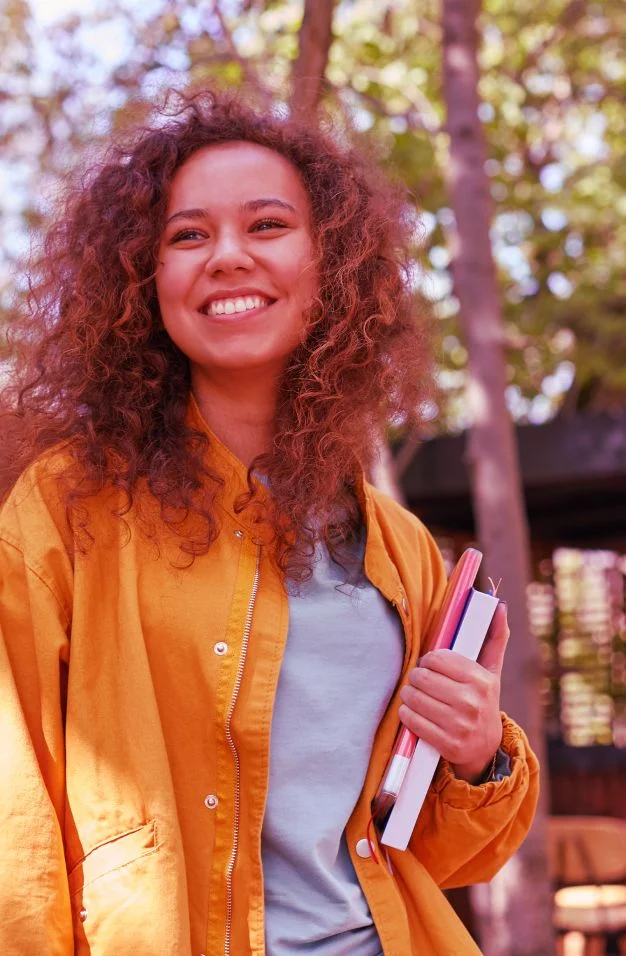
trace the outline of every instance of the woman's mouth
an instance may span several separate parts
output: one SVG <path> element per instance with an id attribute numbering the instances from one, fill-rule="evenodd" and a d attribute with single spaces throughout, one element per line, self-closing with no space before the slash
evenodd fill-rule
<path id="1" fill-rule="evenodd" d="M 273 301 L 265 297 L 256 295 L 216 299 L 204 304 L 199 310 L 203 314 L 211 318 L 224 317 L 249 313 L 257 312 L 271 305 Z"/>

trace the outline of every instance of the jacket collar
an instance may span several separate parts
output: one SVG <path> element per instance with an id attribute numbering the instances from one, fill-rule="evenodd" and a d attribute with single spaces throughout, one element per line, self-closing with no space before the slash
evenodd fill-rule
<path id="1" fill-rule="evenodd" d="M 264 543 L 270 540 L 271 531 L 255 522 L 253 509 L 245 509 L 239 514 L 235 513 L 234 504 L 238 497 L 248 491 L 247 468 L 215 434 L 204 420 L 194 395 L 190 393 L 186 419 L 188 425 L 206 434 L 210 441 L 209 460 L 211 466 L 225 479 L 224 492 L 218 500 L 222 508 L 252 537 Z M 401 590 L 400 579 L 394 563 L 390 558 L 383 529 L 378 516 L 380 499 L 379 494 L 367 480 L 362 469 L 356 477 L 355 489 L 366 529 L 365 571 L 368 578 L 389 599 L 395 601 Z M 264 485 L 257 481 L 259 501 L 263 501 L 268 492 Z"/>
<path id="2" fill-rule="evenodd" d="M 229 494 L 234 500 L 238 495 L 248 491 L 247 468 L 243 462 L 224 444 L 212 430 L 203 417 L 194 394 L 190 393 L 189 401 L 186 416 L 186 425 L 202 432 L 209 438 L 210 446 L 208 454 L 209 462 L 224 478 Z"/>

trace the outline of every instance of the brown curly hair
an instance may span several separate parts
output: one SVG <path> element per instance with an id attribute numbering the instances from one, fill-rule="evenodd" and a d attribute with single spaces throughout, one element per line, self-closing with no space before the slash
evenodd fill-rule
<path id="1" fill-rule="evenodd" d="M 360 518 L 354 487 L 358 473 L 369 467 L 378 436 L 390 420 L 416 421 L 431 384 L 428 310 L 410 288 L 411 228 L 406 192 L 387 183 L 364 153 L 341 143 L 331 131 L 262 109 L 233 94 L 206 92 L 178 95 L 175 110 L 166 104 L 151 127 L 143 127 L 110 148 L 102 161 L 68 194 L 31 270 L 30 308 L 17 318 L 8 333 L 14 356 L 13 380 L 3 393 L 1 426 L 5 451 L 0 467 L 0 501 L 21 473 L 40 454 L 66 439 L 74 461 L 66 476 L 66 513 L 70 527 L 88 532 L 85 501 L 109 484 L 122 491 L 126 504 L 115 512 L 121 519 L 145 485 L 159 504 L 162 522 L 179 537 L 180 549 L 192 558 L 207 551 L 219 532 L 215 501 L 224 480 L 211 469 L 207 455 L 210 439 L 184 423 L 190 392 L 190 364 L 163 328 L 155 286 L 156 253 L 164 223 L 168 187 L 177 171 L 197 149 L 230 141 L 248 141 L 277 151 L 297 168 L 310 198 L 319 287 L 305 342 L 293 353 L 281 381 L 272 449 L 249 466 L 249 492 L 236 503 L 243 510 L 255 499 L 254 468 L 267 474 L 272 493 L 265 519 L 274 530 L 274 555 L 279 566 L 296 581 L 309 576 L 314 535 L 309 516 L 315 513 L 332 554 L 340 561 L 343 544 L 353 540 Z M 184 517 L 200 518 L 201 532 L 181 533 Z"/>

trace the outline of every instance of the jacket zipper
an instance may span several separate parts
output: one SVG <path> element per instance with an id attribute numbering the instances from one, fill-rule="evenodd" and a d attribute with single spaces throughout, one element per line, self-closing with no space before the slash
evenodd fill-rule
<path id="1" fill-rule="evenodd" d="M 258 546 L 256 566 L 251 593 L 248 605 L 243 634 L 242 650 L 233 695 L 227 717 L 226 724 L 226 737 L 234 758 L 235 768 L 235 791 L 233 844 L 227 871 L 226 883 L 227 895 L 227 915 L 224 950 L 224 956 L 230 956 L 231 946 L 233 899 L 232 887 L 233 873 L 238 850 L 240 818 L 240 759 L 231 732 L 231 721 L 241 685 L 249 641 L 253 612 L 258 590 L 260 567 L 261 547 Z"/>

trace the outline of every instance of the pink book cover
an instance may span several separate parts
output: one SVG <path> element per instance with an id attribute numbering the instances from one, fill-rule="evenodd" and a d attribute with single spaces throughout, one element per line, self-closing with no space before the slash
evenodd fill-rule
<path id="1" fill-rule="evenodd" d="M 476 549 L 470 548 L 464 551 L 450 575 L 441 606 L 432 629 L 432 637 L 423 651 L 450 647 L 455 635 L 469 596 L 475 581 L 482 558 L 482 553 Z M 405 726 L 401 725 L 380 786 L 372 803 L 372 817 L 379 827 L 383 826 L 396 800 L 417 743 L 417 737 Z"/>

